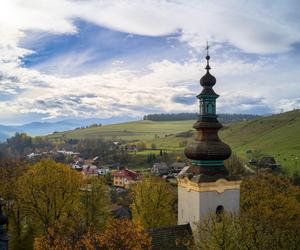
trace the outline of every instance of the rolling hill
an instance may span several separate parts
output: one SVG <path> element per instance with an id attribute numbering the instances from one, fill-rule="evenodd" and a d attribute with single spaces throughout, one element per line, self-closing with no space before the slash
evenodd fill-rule
<path id="1" fill-rule="evenodd" d="M 58 138 L 62 137 L 77 139 L 89 138 L 91 139 L 98 138 L 102 138 L 110 140 L 120 140 L 129 141 L 152 140 L 155 138 L 161 138 L 166 136 L 164 135 L 174 135 L 177 133 L 191 129 L 194 121 L 189 120 L 185 121 L 161 121 L 161 122 L 145 120 L 122 123 L 89 128 L 79 129 L 49 135 L 49 138 Z"/>
<path id="2" fill-rule="evenodd" d="M 231 145 L 237 154 L 245 158 L 247 157 L 247 151 L 252 150 L 252 151 L 257 150 L 264 154 L 273 155 L 276 159 L 283 167 L 285 169 L 291 172 L 300 171 L 300 110 L 296 110 L 288 112 L 280 114 L 256 119 L 251 121 L 235 123 L 221 132 L 222 139 Z"/>
<path id="3" fill-rule="evenodd" d="M 233 150 L 241 157 L 246 159 L 251 156 L 246 152 L 260 151 L 263 154 L 273 155 L 286 170 L 291 172 L 300 169 L 300 109 L 288 112 L 259 118 L 252 120 L 234 123 L 221 130 L 220 136 L 226 143 L 230 144 Z M 144 120 L 117 124 L 99 127 L 74 130 L 50 135 L 49 138 L 54 139 L 63 138 L 75 138 L 79 139 L 86 138 L 102 138 L 112 140 L 123 140 L 127 142 L 140 141 L 145 141 L 148 146 L 154 143 L 159 148 L 176 151 L 183 151 L 183 142 L 192 140 L 192 137 L 184 137 L 180 136 L 181 132 L 192 130 L 192 126 L 195 121 L 190 120 L 184 121 L 155 121 Z"/>

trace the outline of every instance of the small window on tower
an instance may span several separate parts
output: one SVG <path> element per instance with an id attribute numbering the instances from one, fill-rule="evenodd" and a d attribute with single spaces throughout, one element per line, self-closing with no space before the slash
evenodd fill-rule
<path id="1" fill-rule="evenodd" d="M 224 207 L 221 205 L 219 205 L 216 209 L 216 218 L 217 222 L 221 222 L 223 217 L 222 214 L 223 216 L 224 211 Z"/>
<path id="2" fill-rule="evenodd" d="M 221 205 L 219 205 L 216 209 L 216 214 L 219 215 L 223 214 L 224 210 L 224 207 Z"/>
<path id="3" fill-rule="evenodd" d="M 213 104 L 212 103 L 208 103 L 207 106 L 207 113 L 209 114 L 213 114 Z"/>

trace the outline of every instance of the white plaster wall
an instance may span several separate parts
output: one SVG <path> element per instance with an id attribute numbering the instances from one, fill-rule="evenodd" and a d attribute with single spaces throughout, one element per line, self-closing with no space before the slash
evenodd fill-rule
<path id="1" fill-rule="evenodd" d="M 228 212 L 235 214 L 239 214 L 240 206 L 240 190 L 238 189 L 228 189 L 230 190 L 226 190 L 222 193 L 219 193 L 215 191 L 201 192 L 199 193 L 200 199 L 200 219 L 204 217 L 209 213 L 215 213 L 216 209 L 219 205 L 223 206 L 225 211 Z"/>
<path id="2" fill-rule="evenodd" d="M 230 212 L 235 214 L 239 214 L 240 206 L 240 189 L 233 189 L 225 190 L 222 194 L 215 191 L 198 192 L 190 190 L 190 191 L 183 187 L 178 186 L 178 224 L 184 224 L 189 223 L 193 227 L 194 223 L 207 216 L 210 212 L 215 213 L 216 209 L 219 205 L 223 206 L 225 211 Z"/>
<path id="3" fill-rule="evenodd" d="M 199 192 L 191 191 L 188 192 L 187 189 L 182 187 L 178 186 L 178 225 L 183 224 L 190 223 L 192 227 L 192 225 L 194 221 L 199 221 L 200 217 L 200 208 L 199 210 L 200 202 L 200 197 Z"/>

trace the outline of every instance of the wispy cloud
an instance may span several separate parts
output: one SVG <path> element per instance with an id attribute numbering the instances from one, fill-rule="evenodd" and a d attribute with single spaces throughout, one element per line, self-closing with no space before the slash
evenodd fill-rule
<path id="1" fill-rule="evenodd" d="M 199 91 L 198 79 L 200 78 L 204 62 L 199 57 L 206 39 L 214 45 L 212 49 L 212 62 L 213 72 L 217 77 L 216 91 L 222 95 L 219 102 L 219 112 L 254 112 L 264 113 L 299 107 L 299 72 L 297 68 L 299 49 L 295 45 L 300 42 L 300 6 L 297 0 L 288 0 L 284 2 L 254 1 L 227 1 L 211 0 L 171 1 L 147 0 L 141 1 L 51 0 L 1 0 L 0 7 L 0 114 L 4 118 L 8 114 L 18 116 L 37 114 L 49 119 L 69 116 L 76 117 L 107 117 L 123 115 L 141 116 L 147 111 L 175 112 L 182 111 L 196 111 L 197 105 L 191 105 L 194 101 L 191 94 Z M 87 26 L 85 34 L 79 22 L 85 22 Z M 95 30 L 94 26 L 101 27 L 104 31 Z M 1 99 L 1 95 L 10 97 Z"/>

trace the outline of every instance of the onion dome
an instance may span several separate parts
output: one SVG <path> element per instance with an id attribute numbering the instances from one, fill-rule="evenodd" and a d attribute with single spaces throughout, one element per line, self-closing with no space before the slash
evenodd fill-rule
<path id="1" fill-rule="evenodd" d="M 216 112 L 216 99 L 219 97 L 212 88 L 216 82 L 216 78 L 209 73 L 210 68 L 209 63 L 210 57 L 207 52 L 206 61 L 207 59 L 207 65 L 205 69 L 207 70 L 206 74 L 201 78 L 200 83 L 203 88 L 202 92 L 196 97 L 199 99 L 200 105 L 199 120 L 192 126 L 198 131 L 194 141 L 186 146 L 185 151 L 186 157 L 192 160 L 192 165 L 198 169 L 198 173 L 206 175 L 219 175 L 226 176 L 228 173 L 224 166 L 224 160 L 228 159 L 231 154 L 231 148 L 219 139 L 218 132 L 223 126 L 218 122 Z"/>
<path id="2" fill-rule="evenodd" d="M 206 74 L 200 79 L 200 82 L 201 86 L 206 87 L 213 87 L 216 83 L 216 78 L 212 75 L 210 74 L 209 70 L 211 69 L 209 64 L 210 56 L 208 55 L 206 56 L 207 64 L 207 65 L 205 69 L 207 70 Z"/>

